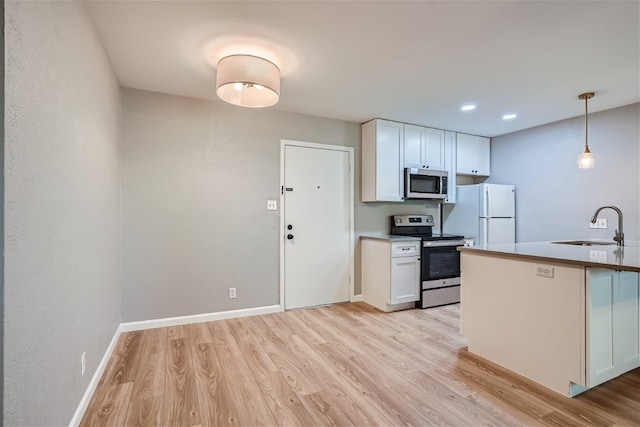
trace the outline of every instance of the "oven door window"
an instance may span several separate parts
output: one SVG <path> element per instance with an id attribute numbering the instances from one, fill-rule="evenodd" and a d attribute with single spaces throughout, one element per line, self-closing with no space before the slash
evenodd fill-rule
<path id="1" fill-rule="evenodd" d="M 410 184 L 410 191 L 413 193 L 440 194 L 440 185 L 441 177 L 435 176 L 415 175 L 411 175 Z"/>
<path id="2" fill-rule="evenodd" d="M 422 259 L 422 281 L 457 277 L 460 275 L 460 253 L 453 247 L 427 248 L 423 248 Z"/>

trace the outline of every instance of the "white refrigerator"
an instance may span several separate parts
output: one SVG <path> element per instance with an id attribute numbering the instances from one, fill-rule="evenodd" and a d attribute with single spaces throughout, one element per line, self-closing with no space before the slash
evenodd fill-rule
<path id="1" fill-rule="evenodd" d="M 456 186 L 456 204 L 443 206 L 443 232 L 450 234 L 458 234 L 474 239 L 474 245 L 481 246 L 488 244 L 494 244 L 515 243 L 515 186 L 511 185 L 489 184 L 477 184 Z"/>

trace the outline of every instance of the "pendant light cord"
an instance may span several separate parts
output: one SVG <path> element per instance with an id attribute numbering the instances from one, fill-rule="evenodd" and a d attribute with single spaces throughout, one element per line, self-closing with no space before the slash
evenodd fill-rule
<path id="1" fill-rule="evenodd" d="M 585 98 L 585 147 L 587 151 L 588 149 L 588 109 L 587 104 L 588 106 L 588 101 L 589 97 L 587 95 Z"/>

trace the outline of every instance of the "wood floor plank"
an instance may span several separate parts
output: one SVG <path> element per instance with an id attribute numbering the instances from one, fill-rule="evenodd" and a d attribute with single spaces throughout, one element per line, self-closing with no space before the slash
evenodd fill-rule
<path id="1" fill-rule="evenodd" d="M 258 341 L 251 331 L 250 322 L 246 317 L 229 321 L 229 329 L 245 357 L 248 357 L 247 364 L 263 394 L 266 402 L 279 425 L 311 425 L 315 422 L 305 409 L 299 398 L 280 373 Z"/>
<path id="2" fill-rule="evenodd" d="M 240 425 L 250 426 L 273 425 L 277 424 L 275 419 L 263 394 L 256 380 L 251 373 L 244 358 L 233 359 L 217 354 L 221 369 L 224 374 L 225 383 L 235 407 L 238 408 L 237 414 Z M 216 353 L 220 347 L 216 347 Z"/>
<path id="3" fill-rule="evenodd" d="M 314 425 L 323 426 L 350 426 L 355 424 L 333 401 L 324 390 L 301 396 L 301 401 L 305 408 L 314 420 Z"/>
<path id="4" fill-rule="evenodd" d="M 113 427 L 124 426 L 127 414 L 130 397 L 133 387 L 133 383 L 125 383 L 111 386 L 105 385 L 98 389 L 90 405 L 93 409 L 85 415 L 80 424 L 81 427 L 100 427 L 104 426 Z"/>
<path id="5" fill-rule="evenodd" d="M 275 366 L 292 388 L 299 396 L 314 393 L 323 389 L 313 378 L 310 374 L 306 365 L 291 354 L 283 340 L 271 330 L 266 321 L 261 318 L 257 318 L 255 323 L 251 324 L 251 328 L 255 328 L 254 335 Z"/>
<path id="6" fill-rule="evenodd" d="M 640 368 L 570 399 L 468 352 L 466 340 L 459 334 L 459 305 L 386 313 L 360 302 L 295 310 L 282 313 L 233 319 L 122 334 L 80 425 L 241 426 L 274 425 L 310 426 L 315 425 L 360 425 L 553 426 L 640 426 Z"/>
<path id="7" fill-rule="evenodd" d="M 237 408 L 234 403 L 231 394 L 223 377 L 225 372 L 221 366 L 213 344 L 202 344 L 192 345 L 192 355 L 194 362 L 194 368 L 196 384 L 200 405 L 200 413 L 202 425 L 215 426 L 230 426 L 239 425 L 239 421 L 238 410 L 243 408 Z"/>
<path id="8" fill-rule="evenodd" d="M 171 426 L 195 426 L 200 424 L 200 412 L 193 364 L 190 346 L 185 344 L 186 338 L 178 338 L 167 341 L 167 357 L 164 393 L 165 398 L 163 409 L 162 425 Z"/>
<path id="9" fill-rule="evenodd" d="M 141 353 L 138 349 L 141 340 L 142 332 L 136 331 L 124 333 L 121 335 L 113 355 L 108 364 L 104 374 L 99 383 L 101 385 L 116 385 L 126 383 L 133 382 L 138 364 L 141 357 Z"/>
<path id="10" fill-rule="evenodd" d="M 289 345 L 295 356 L 306 359 L 313 372 L 316 379 L 332 399 L 335 404 L 357 425 L 372 425 L 376 424 L 376 420 L 380 414 L 377 410 L 373 409 L 367 399 L 359 393 L 352 393 L 352 385 L 341 376 L 313 347 L 316 343 L 312 340 L 307 342 L 299 336 L 295 335 Z"/>
<path id="11" fill-rule="evenodd" d="M 220 357 L 236 360 L 242 357 L 242 353 L 239 348 L 235 340 L 230 333 L 227 321 L 221 321 L 219 322 L 208 322 L 208 326 L 212 340 L 212 342 L 216 350 L 216 354 Z"/>
<path id="12" fill-rule="evenodd" d="M 162 328 L 148 330 L 143 334 L 140 340 L 139 350 L 143 356 L 135 373 L 133 390 L 126 421 L 126 425 L 133 426 L 158 426 L 162 421 L 166 369 L 165 371 L 167 352 L 167 328 Z"/>

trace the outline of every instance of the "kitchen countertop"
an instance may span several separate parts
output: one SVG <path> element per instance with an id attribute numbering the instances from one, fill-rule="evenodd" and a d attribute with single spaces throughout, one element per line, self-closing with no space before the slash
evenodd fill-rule
<path id="1" fill-rule="evenodd" d="M 422 240 L 419 237 L 409 236 L 390 235 L 386 234 L 365 234 L 360 236 L 362 238 L 370 239 L 383 240 L 391 242 L 418 242 Z"/>
<path id="2" fill-rule="evenodd" d="M 547 242 L 526 242 L 511 244 L 499 244 L 469 247 L 459 247 L 458 250 L 462 252 L 477 252 L 511 258 L 520 258 L 528 260 L 536 260 L 589 267 L 640 272 L 640 242 L 626 242 L 624 247 L 619 248 L 615 245 L 602 245 L 580 246 Z M 579 239 L 598 242 L 603 240 L 591 239 Z"/>

